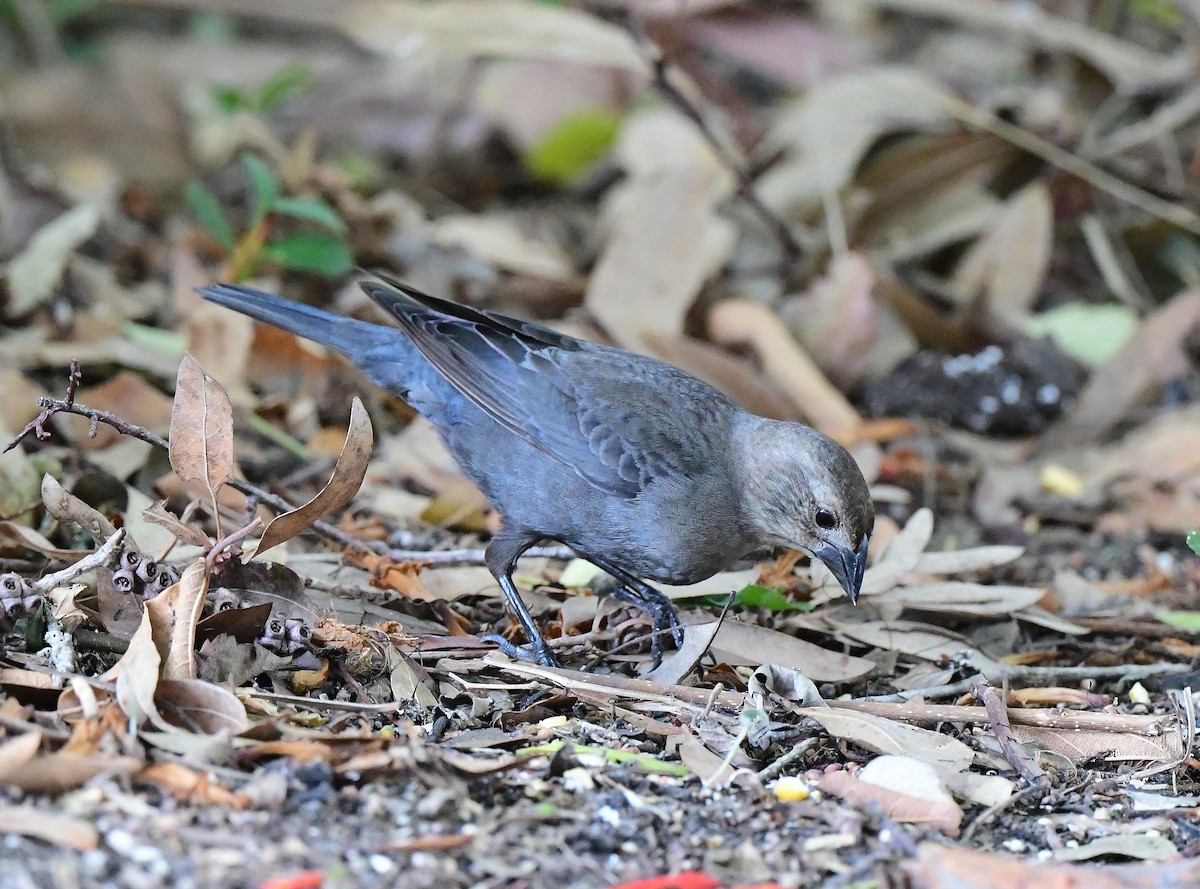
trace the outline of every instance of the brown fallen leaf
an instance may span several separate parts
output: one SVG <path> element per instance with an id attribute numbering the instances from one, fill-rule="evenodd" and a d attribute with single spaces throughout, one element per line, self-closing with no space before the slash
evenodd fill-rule
<path id="1" fill-rule="evenodd" d="M 238 697 L 228 689 L 214 684 L 195 679 L 161 679 L 155 693 L 156 706 L 166 721 L 185 731 L 195 734 L 214 735 L 222 733 L 237 735 L 250 728 L 245 708 Z"/>
<path id="2" fill-rule="evenodd" d="M 927 843 L 920 846 L 917 858 L 902 865 L 913 881 L 913 885 L 928 889 L 1061 889 L 1086 886 L 1090 889 L 1162 889 L 1200 886 L 1200 859 L 1192 858 L 1155 865 L 1084 865 L 1035 863 L 1021 860 L 1006 854 L 995 854 L 958 847 Z"/>
<path id="3" fill-rule="evenodd" d="M 171 466 L 185 484 L 199 483 L 208 494 L 215 513 L 217 506 L 217 492 L 234 472 L 232 411 L 228 397 L 221 385 L 206 373 L 191 355 L 186 354 L 179 366 L 170 429 L 169 454 Z"/>
<path id="4" fill-rule="evenodd" d="M 13 834 L 31 837 L 62 847 L 82 851 L 92 850 L 98 847 L 99 833 L 92 823 L 81 818 L 61 815 L 39 809 L 31 805 L 21 806 L 0 806 L 0 834 Z"/>
<path id="5" fill-rule="evenodd" d="M 1127 417 L 1131 409 L 1170 380 L 1185 375 L 1189 364 L 1183 350 L 1184 343 L 1200 322 L 1200 291 L 1191 290 L 1181 293 L 1145 318 L 1136 332 L 1116 354 L 1094 372 L 1072 408 L 1041 442 L 1043 449 L 1061 448 L 1082 441 L 1094 441 Z"/>
<path id="6" fill-rule="evenodd" d="M 805 353 L 775 313 L 767 307 L 745 299 L 722 301 L 713 307 L 708 316 L 708 330 L 713 341 L 728 346 L 749 345 L 762 364 L 767 374 L 791 399 L 816 428 L 832 436 L 853 436 L 862 419 L 845 397 L 832 385 L 812 359 Z"/>
<path id="7" fill-rule="evenodd" d="M 356 396 L 353 401 L 344 445 L 336 463 L 330 480 L 316 496 L 298 508 L 278 516 L 269 523 L 262 535 L 256 552 L 256 556 L 296 536 L 321 518 L 347 506 L 361 486 L 370 460 L 373 443 L 373 433 L 370 419 L 361 401 Z"/>
<path id="8" fill-rule="evenodd" d="M 406 597 L 421 601 L 433 601 L 439 598 L 431 593 L 421 584 L 418 575 L 423 566 L 419 563 L 407 561 L 397 562 L 385 556 L 359 550 L 346 552 L 344 557 L 347 563 L 371 572 L 371 585 L 377 588 L 393 590 Z"/>
<path id="9" fill-rule="evenodd" d="M 813 780 L 814 785 L 824 793 L 839 797 L 857 806 L 864 808 L 879 806 L 890 819 L 900 823 L 927 824 L 937 828 L 949 836 L 958 836 L 964 812 L 954 801 L 938 802 L 907 795 L 862 780 L 846 771 L 826 772 Z"/>
<path id="10" fill-rule="evenodd" d="M 54 477 L 47 473 L 43 476 L 41 491 L 43 503 L 49 513 L 61 522 L 71 522 L 80 526 L 99 545 L 116 533 L 116 528 L 103 514 L 66 490 Z"/>
<path id="11" fill-rule="evenodd" d="M 204 560 L 197 560 L 188 567 L 176 583 L 145 603 L 145 619 L 151 623 L 154 642 L 163 660 L 162 679 L 191 679 L 197 675 L 194 650 L 196 629 L 209 587 L 209 570 Z"/>
<path id="12" fill-rule="evenodd" d="M 206 775 L 180 763 L 163 762 L 146 766 L 134 777 L 137 782 L 155 784 L 172 794 L 180 801 L 192 804 L 217 805 L 240 811 L 250 805 L 251 801 L 245 794 L 235 793 L 214 782 Z"/>

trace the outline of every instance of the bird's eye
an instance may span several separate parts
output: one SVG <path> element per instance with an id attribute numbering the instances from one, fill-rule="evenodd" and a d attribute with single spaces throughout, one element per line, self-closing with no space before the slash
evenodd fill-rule
<path id="1" fill-rule="evenodd" d="M 833 513 L 825 509 L 817 509 L 815 516 L 815 520 L 818 527 L 827 530 L 833 529 L 837 524 L 837 518 Z"/>

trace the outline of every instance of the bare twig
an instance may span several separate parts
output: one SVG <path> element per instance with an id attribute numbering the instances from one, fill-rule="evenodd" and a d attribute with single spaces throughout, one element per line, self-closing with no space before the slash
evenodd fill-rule
<path id="1" fill-rule="evenodd" d="M 45 576 L 34 582 L 34 587 L 41 592 L 47 592 L 70 581 L 91 569 L 108 564 L 115 556 L 125 534 L 124 529 L 118 529 L 98 549 L 59 572 Z"/>
<path id="2" fill-rule="evenodd" d="M 1030 785 L 1044 784 L 1048 783 L 1047 773 L 1033 762 L 1023 749 L 1013 733 L 1008 717 L 1007 710 L 995 689 L 984 681 L 978 681 L 973 690 L 976 698 L 984 704 L 994 734 L 1006 759 Z"/>
<path id="3" fill-rule="evenodd" d="M 737 194 L 746 202 L 778 240 L 787 258 L 794 261 L 803 254 L 804 250 L 787 223 L 761 199 L 755 188 L 753 178 L 746 165 L 733 155 L 713 129 L 700 109 L 668 76 L 669 61 L 664 57 L 660 48 L 645 36 L 635 22 L 627 18 L 622 22 L 633 38 L 645 51 L 648 57 L 652 85 L 672 106 L 695 126 L 721 163 L 733 176 L 737 185 Z"/>

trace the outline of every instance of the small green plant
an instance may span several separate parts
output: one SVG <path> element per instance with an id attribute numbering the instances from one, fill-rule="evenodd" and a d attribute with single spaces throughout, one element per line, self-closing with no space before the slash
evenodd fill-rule
<path id="1" fill-rule="evenodd" d="M 1186 542 L 1188 546 L 1195 554 L 1200 555 L 1200 531 L 1192 531 L 1187 535 Z"/>
<path id="2" fill-rule="evenodd" d="M 314 273 L 334 277 L 347 273 L 353 265 L 353 256 L 345 241 L 346 226 L 334 209 L 317 196 L 283 196 L 278 177 L 262 159 L 252 154 L 246 154 L 242 158 L 253 196 L 248 227 L 237 235 L 214 194 L 195 179 L 186 186 L 185 198 L 194 215 L 229 257 L 229 277 L 235 282 L 252 277 L 265 262 L 290 270 Z M 312 225 L 316 228 L 285 233 L 280 231 L 284 219 Z"/>
<path id="3" fill-rule="evenodd" d="M 255 115 L 264 115 L 277 109 L 290 99 L 306 91 L 313 81 L 313 74 L 306 66 L 290 63 L 255 89 L 246 89 L 235 86 L 214 86 L 215 100 L 223 110 L 231 114 L 238 111 L 245 111 Z"/>
<path id="4" fill-rule="evenodd" d="M 809 611 L 812 607 L 810 603 L 790 600 L 780 589 L 751 584 L 736 593 L 730 607 L 737 608 L 764 608 L 775 613 L 794 611 Z M 727 596 L 717 595 L 710 595 L 681 600 L 681 604 L 721 607 L 725 605 Z"/>

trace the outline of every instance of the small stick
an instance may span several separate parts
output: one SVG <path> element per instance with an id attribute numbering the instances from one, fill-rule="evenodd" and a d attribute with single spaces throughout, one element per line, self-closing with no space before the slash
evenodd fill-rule
<path id="1" fill-rule="evenodd" d="M 974 687 L 974 694 L 985 706 L 994 733 L 1005 757 L 1021 775 L 1029 785 L 1044 785 L 1048 783 L 1047 773 L 1033 762 L 1025 752 L 1016 738 L 1009 723 L 1007 711 L 996 690 L 984 681 L 979 681 Z"/>

